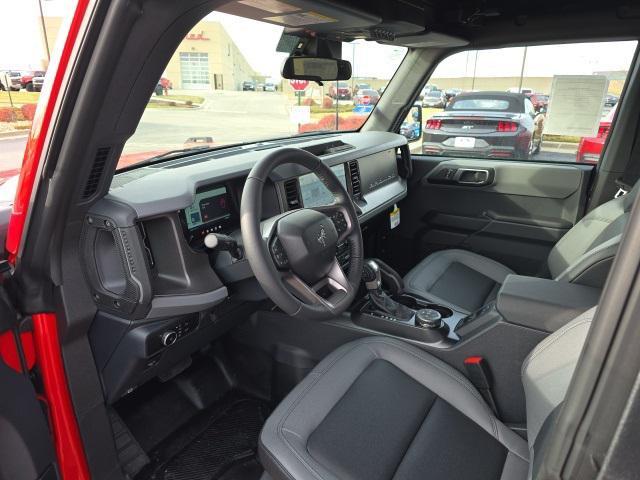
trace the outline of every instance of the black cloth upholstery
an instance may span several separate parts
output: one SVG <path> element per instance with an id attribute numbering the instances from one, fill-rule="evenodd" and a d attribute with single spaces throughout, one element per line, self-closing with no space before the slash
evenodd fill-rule
<path id="1" fill-rule="evenodd" d="M 496 419 L 479 394 L 466 378 L 454 369 L 430 355 L 401 341 L 380 337 L 370 337 L 344 345 L 322 361 L 287 397 L 277 408 L 267 422 L 261 435 L 260 454 L 265 469 L 274 480 L 287 479 L 305 480 L 310 479 L 379 480 L 428 478 L 433 479 L 523 479 L 527 477 L 529 452 L 525 441 Z"/>
<path id="2" fill-rule="evenodd" d="M 466 251 L 453 249 L 436 252 L 425 259 L 413 268 L 404 278 L 406 292 L 429 301 L 450 307 L 462 313 L 471 313 L 495 298 L 499 289 L 507 275 L 515 273 L 505 266 L 488 258 Z"/>
<path id="3" fill-rule="evenodd" d="M 554 245 L 547 258 L 547 267 L 551 278 L 558 281 L 576 283 L 597 288 L 603 287 L 614 259 L 634 201 L 640 189 L 639 181 L 628 194 L 611 200 L 592 210 L 576 224 Z M 433 253 L 416 265 L 404 278 L 406 293 L 446 306 L 463 313 L 471 313 L 495 298 L 506 276 L 514 272 L 507 267 L 491 259 L 465 250 L 449 249 Z"/>

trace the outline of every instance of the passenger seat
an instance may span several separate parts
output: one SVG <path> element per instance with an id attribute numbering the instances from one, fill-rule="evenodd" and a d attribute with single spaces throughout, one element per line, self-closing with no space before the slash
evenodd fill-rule
<path id="1" fill-rule="evenodd" d="M 639 181 L 628 194 L 605 203 L 590 212 L 562 237 L 552 249 L 547 260 L 550 277 L 557 281 L 572 282 L 599 288 L 603 286 L 615 255 L 640 183 Z M 471 313 L 495 298 L 506 276 L 515 272 L 500 263 L 488 258 L 465 250 L 451 249 L 433 253 L 416 265 L 404 278 L 405 292 L 432 302 L 448 306 L 463 313 Z"/>

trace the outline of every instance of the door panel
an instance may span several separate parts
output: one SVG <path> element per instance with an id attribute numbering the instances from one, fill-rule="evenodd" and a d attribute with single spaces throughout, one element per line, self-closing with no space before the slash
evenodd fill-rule
<path id="1" fill-rule="evenodd" d="M 0 383 L 2 390 L 0 397 L 0 480 L 33 480 L 47 478 L 53 479 L 58 478 L 54 467 L 55 457 L 50 434 L 43 410 L 36 397 L 36 393 L 27 376 L 8 367 L 4 361 L 0 360 Z"/>
<path id="2" fill-rule="evenodd" d="M 399 248 L 393 261 L 406 270 L 433 251 L 449 248 L 462 248 L 490 257 L 525 275 L 545 274 L 547 256 L 551 248 L 582 216 L 586 193 L 593 167 L 584 165 L 576 165 L 507 161 L 443 159 L 421 156 L 414 156 L 414 173 L 410 184 L 408 197 L 401 203 L 402 223 L 397 235 L 406 248 Z"/>

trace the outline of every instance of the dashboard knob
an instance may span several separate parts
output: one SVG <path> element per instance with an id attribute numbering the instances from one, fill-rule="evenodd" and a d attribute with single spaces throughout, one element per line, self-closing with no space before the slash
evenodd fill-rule
<path id="1" fill-rule="evenodd" d="M 416 311 L 416 322 L 418 326 L 429 329 L 436 329 L 442 327 L 442 315 L 438 311 L 434 309 L 427 308 Z"/>
<path id="2" fill-rule="evenodd" d="M 164 346 L 169 346 L 173 344 L 177 341 L 178 337 L 177 333 L 174 331 L 169 330 L 163 333 L 161 337 L 161 341 Z"/>

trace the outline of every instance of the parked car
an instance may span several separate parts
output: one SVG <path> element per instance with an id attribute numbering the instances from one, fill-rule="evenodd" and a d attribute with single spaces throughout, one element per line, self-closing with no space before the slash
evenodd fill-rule
<path id="1" fill-rule="evenodd" d="M 358 94 L 361 90 L 368 90 L 372 88 L 369 83 L 358 83 L 356 84 L 355 84 L 353 93 L 354 95 Z"/>
<path id="2" fill-rule="evenodd" d="M 454 97 L 463 92 L 463 90 L 459 88 L 453 88 L 445 91 L 445 95 L 448 102 L 450 100 Z"/>
<path id="3" fill-rule="evenodd" d="M 354 97 L 353 102 L 354 100 L 354 105 L 376 105 L 380 98 L 380 94 L 376 90 L 370 89 L 360 89 Z"/>
<path id="4" fill-rule="evenodd" d="M 545 94 L 535 93 L 526 94 L 528 98 L 529 98 L 533 105 L 535 110 L 538 111 L 544 108 L 546 111 L 548 108 L 549 96 Z"/>
<path id="5" fill-rule="evenodd" d="M 422 102 L 422 106 L 432 108 L 444 108 L 447 103 L 447 98 L 445 94 L 442 90 L 431 90 L 424 95 Z"/>
<path id="6" fill-rule="evenodd" d="M 576 155 L 576 160 L 578 163 L 597 164 L 600 158 L 604 144 L 608 136 L 616 110 L 615 105 L 600 122 L 597 134 L 595 137 L 582 137 L 579 143 Z"/>
<path id="7" fill-rule="evenodd" d="M 534 122 L 531 105 L 526 105 L 530 100 L 523 94 L 499 92 L 475 92 L 457 95 L 447 106 L 444 111 L 429 118 L 425 125 L 423 137 L 423 153 L 433 155 L 450 155 L 475 157 L 528 159 L 534 149 L 533 140 Z"/>
<path id="8" fill-rule="evenodd" d="M 352 93 L 348 83 L 346 82 L 334 82 L 329 89 L 329 95 L 332 99 L 345 100 L 350 100 L 352 97 Z"/>
<path id="9" fill-rule="evenodd" d="M 433 90 L 439 90 L 439 88 L 435 85 L 432 84 L 428 84 L 424 86 L 419 96 L 420 99 L 422 100 L 426 94 L 432 91 Z"/>
<path id="10" fill-rule="evenodd" d="M 277 85 L 274 83 L 265 83 L 264 86 L 264 91 L 267 92 L 276 92 L 277 90 Z"/>
<path id="11" fill-rule="evenodd" d="M 421 132 L 420 123 L 415 121 L 411 122 L 405 120 L 401 125 L 400 130 L 400 134 L 406 137 L 408 141 L 411 141 L 419 138 Z"/>
<path id="12" fill-rule="evenodd" d="M 38 92 L 42 91 L 42 87 L 44 82 L 44 76 L 40 75 L 33 77 L 32 82 L 33 87 L 33 91 Z"/>
<path id="13" fill-rule="evenodd" d="M 606 96 L 605 94 L 604 105 L 606 107 L 613 107 L 618 103 L 619 99 L 619 97 L 615 95 L 611 94 L 607 94 Z"/>
<path id="14" fill-rule="evenodd" d="M 34 91 L 33 78 L 36 77 L 44 77 L 46 72 L 44 71 L 26 71 L 21 74 L 20 83 L 22 88 L 26 89 L 28 91 Z"/>
<path id="15" fill-rule="evenodd" d="M 9 90 L 16 91 L 20 90 L 21 86 L 20 81 L 21 76 L 19 72 L 13 71 L 0 71 L 0 91 L 4 91 Z"/>
<path id="16" fill-rule="evenodd" d="M 173 89 L 173 86 L 172 81 L 165 77 L 161 77 L 159 82 L 162 87 L 166 90 Z"/>
<path id="17" fill-rule="evenodd" d="M 196 137 L 190 137 L 185 140 L 184 144 L 184 148 L 202 148 L 211 147 L 216 145 L 213 139 L 213 137 L 209 136 L 198 136 Z"/>
<path id="18" fill-rule="evenodd" d="M 256 87 L 256 91 L 264 91 L 265 84 L 262 82 L 258 83 L 257 83 Z"/>
<path id="19" fill-rule="evenodd" d="M 242 82 L 242 91 L 256 91 L 256 84 L 252 81 L 246 81 Z"/>
<path id="20" fill-rule="evenodd" d="M 534 93 L 534 89 L 527 87 L 511 87 L 506 91 L 509 93 L 517 93 L 528 94 L 532 94 Z"/>

